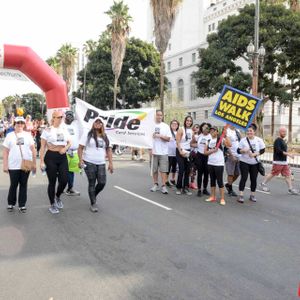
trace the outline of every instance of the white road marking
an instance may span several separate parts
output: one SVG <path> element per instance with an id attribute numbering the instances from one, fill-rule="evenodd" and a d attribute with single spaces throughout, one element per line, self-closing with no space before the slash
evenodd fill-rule
<path id="1" fill-rule="evenodd" d="M 270 195 L 272 193 L 268 192 L 267 192 L 260 190 L 257 189 L 256 192 L 258 192 Z M 234 184 L 232 185 L 237 187 L 240 185 Z M 248 190 L 250 190 L 250 188 L 248 187 L 244 187 Z"/>
<path id="2" fill-rule="evenodd" d="M 147 202 L 152 204 L 169 211 L 173 209 L 168 207 L 167 207 L 151 200 L 134 193 L 123 188 L 118 186 L 114 186 L 115 188 L 120 190 L 131 195 L 136 197 Z"/>

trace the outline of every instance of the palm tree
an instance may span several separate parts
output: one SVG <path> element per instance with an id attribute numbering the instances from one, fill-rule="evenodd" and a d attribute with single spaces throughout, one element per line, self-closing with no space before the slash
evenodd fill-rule
<path id="1" fill-rule="evenodd" d="M 125 55 L 126 45 L 127 40 L 130 30 L 129 23 L 132 19 L 128 13 L 129 9 L 128 6 L 123 3 L 123 1 L 115 2 L 115 0 L 113 6 L 106 13 L 111 19 L 111 23 L 107 27 L 108 31 L 111 35 L 111 55 L 112 67 L 113 73 L 115 77 L 114 84 L 114 90 L 113 109 L 116 110 L 117 88 L 118 81 L 122 68 L 123 60 Z"/>
<path id="2" fill-rule="evenodd" d="M 164 65 L 163 56 L 167 48 L 171 35 L 171 31 L 173 26 L 175 22 L 176 15 L 178 11 L 179 5 L 183 0 L 150 0 L 151 5 L 152 7 L 152 11 L 154 19 L 154 27 L 155 43 L 157 48 L 160 53 L 160 93 L 161 109 L 163 113 L 164 111 Z"/>
<path id="3" fill-rule="evenodd" d="M 62 76 L 66 83 L 68 92 L 70 91 L 71 85 L 74 75 L 74 68 L 76 64 L 77 60 L 77 49 L 75 48 L 70 44 L 63 44 L 57 53 L 57 57 L 60 63 L 62 71 Z"/>
<path id="4" fill-rule="evenodd" d="M 58 74 L 61 75 L 62 73 L 61 66 L 59 60 L 56 56 L 52 57 L 49 57 L 46 61 L 49 66 Z"/>

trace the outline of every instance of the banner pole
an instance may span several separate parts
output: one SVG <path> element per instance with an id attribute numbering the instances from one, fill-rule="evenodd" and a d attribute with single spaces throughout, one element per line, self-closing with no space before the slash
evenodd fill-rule
<path id="1" fill-rule="evenodd" d="M 216 146 L 216 148 L 219 148 L 222 142 L 222 141 L 224 138 L 226 134 L 227 129 L 229 128 L 230 124 L 226 124 L 223 129 L 223 131 L 218 142 Z"/>

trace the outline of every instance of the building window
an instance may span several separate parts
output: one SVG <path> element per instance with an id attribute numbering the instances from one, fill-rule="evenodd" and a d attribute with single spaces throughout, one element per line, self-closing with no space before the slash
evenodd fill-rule
<path id="1" fill-rule="evenodd" d="M 171 62 L 167 62 L 167 70 L 170 71 L 171 69 Z"/>
<path id="2" fill-rule="evenodd" d="M 178 63 L 180 68 L 181 66 L 182 68 L 183 63 L 183 59 L 184 58 L 180 57 Z"/>
<path id="3" fill-rule="evenodd" d="M 170 102 L 172 99 L 172 86 L 171 82 L 168 82 L 167 97 L 167 98 Z"/>
<path id="4" fill-rule="evenodd" d="M 208 110 L 205 110 L 204 113 L 204 119 L 208 119 Z"/>
<path id="5" fill-rule="evenodd" d="M 285 106 L 283 105 L 278 105 L 278 115 L 284 115 L 285 113 Z"/>
<path id="6" fill-rule="evenodd" d="M 168 45 L 168 49 L 170 52 L 171 48 L 171 43 L 169 43 Z"/>
<path id="7" fill-rule="evenodd" d="M 212 24 L 208 25 L 208 30 L 210 33 L 211 29 L 211 25 Z"/>
<path id="8" fill-rule="evenodd" d="M 212 23 L 212 31 L 216 30 L 215 29 L 215 23 Z"/>
<path id="9" fill-rule="evenodd" d="M 192 63 L 195 63 L 196 61 L 196 53 L 192 53 Z"/>
<path id="10" fill-rule="evenodd" d="M 181 101 L 185 100 L 184 99 L 184 82 L 181 78 L 178 82 L 178 99 Z"/>
<path id="11" fill-rule="evenodd" d="M 193 120 L 196 120 L 196 112 L 192 112 L 192 116 Z"/>
<path id="12" fill-rule="evenodd" d="M 197 99 L 196 90 L 196 82 L 194 78 L 191 78 L 191 99 L 192 101 Z"/>

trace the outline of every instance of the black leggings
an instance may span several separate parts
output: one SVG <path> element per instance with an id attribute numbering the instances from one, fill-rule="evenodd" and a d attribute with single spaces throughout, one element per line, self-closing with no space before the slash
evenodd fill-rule
<path id="1" fill-rule="evenodd" d="M 97 200 L 96 198 L 99 193 L 103 190 L 106 184 L 106 165 L 104 164 L 100 165 L 96 165 L 85 161 L 86 166 L 85 168 L 85 172 L 87 176 L 89 185 L 88 186 L 88 191 L 91 205 L 95 204 Z M 97 180 L 97 185 L 96 183 Z"/>
<path id="2" fill-rule="evenodd" d="M 49 183 L 48 186 L 48 195 L 51 205 L 54 203 L 55 195 L 59 198 L 63 192 L 67 184 L 68 180 L 68 163 L 66 154 L 61 154 L 57 152 L 47 150 L 46 154 L 44 159 L 46 167 L 46 171 Z M 55 194 L 55 189 L 57 178 L 58 180 L 58 186 Z"/>
<path id="3" fill-rule="evenodd" d="M 217 183 L 219 188 L 223 188 L 224 186 L 223 180 L 224 166 L 218 166 L 208 165 L 208 171 L 209 171 L 211 187 L 216 187 L 216 181 Z"/>
<path id="4" fill-rule="evenodd" d="M 176 150 L 176 158 L 178 163 L 179 169 L 176 187 L 178 188 L 176 189 L 188 188 L 189 186 L 189 181 L 190 167 L 190 163 L 189 159 L 181 156 L 177 148 Z"/>
<path id="5" fill-rule="evenodd" d="M 196 160 L 195 161 L 198 173 L 197 180 L 198 189 L 201 190 L 202 182 L 202 177 L 203 179 L 203 189 L 206 189 L 208 185 L 208 166 L 207 164 L 208 160 L 208 156 L 205 155 L 198 152 L 196 156 Z"/>
<path id="6" fill-rule="evenodd" d="M 21 170 L 9 170 L 10 182 L 10 184 L 8 196 L 8 205 L 12 205 L 14 206 L 16 205 L 17 197 L 17 189 L 19 185 L 19 188 L 18 201 L 19 207 L 23 207 L 26 205 L 27 199 L 27 185 L 30 172 L 25 172 Z"/>
<path id="7" fill-rule="evenodd" d="M 244 191 L 246 182 L 248 178 L 248 174 L 250 174 L 250 184 L 251 192 L 255 192 L 256 190 L 257 184 L 258 168 L 258 164 L 253 164 L 255 165 L 244 163 L 246 162 L 239 161 L 240 166 L 241 178 L 239 184 L 239 191 Z"/>
<path id="8" fill-rule="evenodd" d="M 167 173 L 176 173 L 177 161 L 176 156 L 170 156 L 168 157 L 169 165 L 169 172 Z"/>

